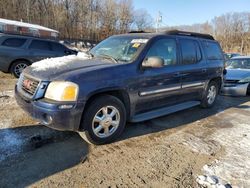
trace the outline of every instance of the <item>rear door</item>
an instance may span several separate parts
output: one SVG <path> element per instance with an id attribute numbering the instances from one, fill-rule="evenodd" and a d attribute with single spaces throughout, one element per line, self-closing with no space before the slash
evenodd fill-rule
<path id="1" fill-rule="evenodd" d="M 206 56 L 208 68 L 208 79 L 216 78 L 221 77 L 222 79 L 223 75 L 223 72 L 225 65 L 223 53 L 221 48 L 218 42 L 209 40 L 203 40 L 202 42 L 203 46 Z"/>
<path id="2" fill-rule="evenodd" d="M 181 87 L 181 78 L 178 73 L 178 62 L 176 38 L 171 38 L 165 37 L 155 41 L 150 48 L 147 53 L 145 59 L 147 58 L 156 56 L 162 58 L 164 61 L 164 66 L 160 68 L 147 68 L 143 70 L 138 80 L 138 91 L 139 96 L 136 107 L 136 112 L 139 113 L 175 104 L 178 101 Z"/>
<path id="3" fill-rule="evenodd" d="M 182 85 L 183 101 L 194 100 L 199 99 L 203 90 L 204 90 L 206 80 L 207 80 L 208 76 L 208 72 L 206 60 L 204 56 L 202 54 L 201 45 L 199 41 L 199 40 L 192 39 L 186 38 L 181 38 L 177 41 L 179 41 L 181 53 L 180 68 L 180 72 L 182 76 Z"/>
<path id="4" fill-rule="evenodd" d="M 55 56 L 62 56 L 66 55 L 67 51 L 66 47 L 59 43 L 54 42 L 50 42 L 51 47 L 53 52 L 54 52 Z"/>
<path id="5" fill-rule="evenodd" d="M 49 42 L 49 41 L 42 40 L 38 40 L 34 39 L 36 40 L 32 40 L 28 48 L 29 49 L 29 53 L 33 62 L 34 62 L 47 58 L 52 57 L 56 57 L 55 53 L 52 50 L 52 48 Z"/>

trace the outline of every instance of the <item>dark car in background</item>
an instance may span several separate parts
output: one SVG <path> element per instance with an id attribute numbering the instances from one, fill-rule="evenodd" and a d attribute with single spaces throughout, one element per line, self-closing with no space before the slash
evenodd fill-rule
<path id="1" fill-rule="evenodd" d="M 26 36 L 16 35 L 12 35 L 0 33 L 0 71 L 13 74 L 15 77 L 19 77 L 23 69 L 35 62 L 46 58 L 57 57 L 78 53 L 75 51 L 70 49 L 56 41 L 52 40 L 45 39 Z"/>
<path id="2" fill-rule="evenodd" d="M 24 70 L 19 79 L 15 89 L 17 103 L 33 117 L 37 119 L 45 125 L 55 129 L 84 132 L 88 141 L 95 144 L 102 144 L 111 142 L 121 134 L 127 121 L 134 122 L 144 121 L 198 105 L 206 108 L 214 105 L 223 81 L 224 59 L 220 44 L 210 35 L 178 31 L 170 31 L 163 33 L 135 33 L 113 36 L 103 41 L 90 50 L 88 59 L 82 59 L 76 56 L 74 60 L 56 61 L 60 58 L 54 58 L 54 67 L 44 68 L 42 61 L 35 63 Z"/>
<path id="3" fill-rule="evenodd" d="M 234 96 L 245 96 L 250 93 L 250 56 L 236 56 L 238 57 L 231 58 L 226 64 L 227 72 L 226 77 L 222 90 L 222 94 Z"/>

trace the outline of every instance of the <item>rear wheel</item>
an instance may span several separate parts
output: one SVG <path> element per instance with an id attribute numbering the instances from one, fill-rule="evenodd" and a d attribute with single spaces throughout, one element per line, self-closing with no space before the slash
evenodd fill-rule
<path id="1" fill-rule="evenodd" d="M 205 108 L 208 108 L 213 106 L 216 100 L 218 93 L 219 87 L 217 82 L 213 81 L 211 81 L 208 85 L 207 90 L 206 88 L 205 94 L 201 102 L 201 106 Z"/>
<path id="2" fill-rule="evenodd" d="M 88 142 L 94 144 L 104 144 L 109 143 L 113 141 L 119 137 L 123 130 L 125 126 L 126 120 L 126 111 L 124 106 L 122 102 L 117 98 L 109 95 L 105 95 L 98 98 L 93 101 L 89 106 L 86 111 L 84 115 L 83 124 L 82 126 L 85 127 L 85 135 L 83 138 Z"/>
<path id="3" fill-rule="evenodd" d="M 27 61 L 23 61 L 19 60 L 21 61 L 17 61 L 12 64 L 10 68 L 10 70 L 11 74 L 15 76 L 17 78 L 19 78 L 20 75 L 24 69 L 28 66 L 29 66 L 29 63 Z"/>

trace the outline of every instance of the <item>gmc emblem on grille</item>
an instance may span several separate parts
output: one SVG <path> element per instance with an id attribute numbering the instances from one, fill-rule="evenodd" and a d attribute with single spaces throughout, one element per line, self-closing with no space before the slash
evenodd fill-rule
<path id="1" fill-rule="evenodd" d="M 31 85 L 34 83 L 30 80 L 27 79 L 23 81 L 23 85 L 25 88 L 30 90 L 31 89 Z"/>

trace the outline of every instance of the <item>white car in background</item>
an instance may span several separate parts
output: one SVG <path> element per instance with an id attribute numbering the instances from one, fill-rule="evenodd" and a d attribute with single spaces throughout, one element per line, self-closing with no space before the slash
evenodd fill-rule
<path id="1" fill-rule="evenodd" d="M 227 72 L 226 76 L 222 90 L 222 94 L 234 96 L 245 96 L 250 94 L 250 56 L 237 56 L 228 60 L 226 70 L 227 68 Z"/>

